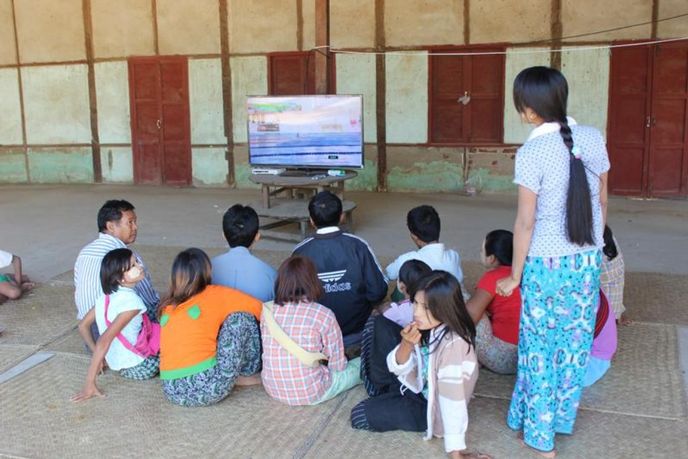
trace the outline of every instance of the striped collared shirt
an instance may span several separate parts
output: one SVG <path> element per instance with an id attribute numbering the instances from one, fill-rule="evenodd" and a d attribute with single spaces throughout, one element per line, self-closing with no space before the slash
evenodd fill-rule
<path id="1" fill-rule="evenodd" d="M 78 255 L 74 268 L 75 302 L 77 309 L 77 319 L 81 320 L 95 304 L 97 298 L 103 294 L 100 279 L 100 269 L 103 257 L 112 250 L 127 247 L 122 241 L 108 234 L 100 233 L 98 238 L 84 247 Z M 154 288 L 148 271 L 139 255 L 134 251 L 136 258 L 143 268 L 146 276 L 135 286 L 135 291 L 144 302 L 148 310 L 156 311 L 160 300 L 158 294 Z"/>

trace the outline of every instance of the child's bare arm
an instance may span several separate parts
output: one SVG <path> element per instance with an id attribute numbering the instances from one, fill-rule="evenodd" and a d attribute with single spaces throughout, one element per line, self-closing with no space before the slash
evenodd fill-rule
<path id="1" fill-rule="evenodd" d="M 415 345 L 419 343 L 421 338 L 421 334 L 415 323 L 412 322 L 401 331 L 401 335 L 402 339 L 395 356 L 397 364 L 404 365 L 409 359 L 414 349 Z"/>
<path id="2" fill-rule="evenodd" d="M 95 308 L 92 308 L 81 320 L 78 325 L 78 329 L 81 336 L 91 351 L 94 352 L 96 343 L 94 341 L 90 331 L 92 325 L 95 321 Z"/>
<path id="3" fill-rule="evenodd" d="M 493 298 L 493 296 L 488 292 L 480 288 L 477 288 L 471 298 L 466 303 L 466 308 L 475 325 L 479 322 Z"/>
<path id="4" fill-rule="evenodd" d="M 14 254 L 12 260 L 12 264 L 14 271 L 14 275 L 17 286 L 21 286 L 22 284 L 22 265 L 21 258 L 15 255 Z"/>
<path id="5" fill-rule="evenodd" d="M 86 381 L 83 390 L 70 399 L 75 402 L 86 400 L 95 396 L 103 396 L 103 394 L 96 385 L 96 379 L 98 374 L 102 369 L 105 356 L 112 342 L 126 325 L 141 311 L 138 310 L 133 310 L 120 313 L 111 324 L 105 332 L 101 335 L 96 344 L 86 378 Z M 89 313 L 93 312 L 93 308 Z"/>

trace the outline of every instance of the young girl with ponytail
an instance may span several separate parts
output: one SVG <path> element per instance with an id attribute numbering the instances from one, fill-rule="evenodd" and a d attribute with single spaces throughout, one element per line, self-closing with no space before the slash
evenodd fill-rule
<path id="1" fill-rule="evenodd" d="M 518 207 L 514 230 L 514 248 L 511 275 L 497 282 L 497 294 L 508 295 L 521 284 L 522 305 L 518 345 L 517 378 L 507 419 L 509 427 L 522 433 L 524 443 L 546 457 L 555 457 L 555 434 L 572 434 L 593 334 L 599 297 L 604 225 L 606 218 L 608 157 L 603 136 L 597 129 L 577 125 L 566 113 L 568 92 L 567 81 L 559 71 L 544 67 L 531 67 L 520 72 L 514 83 L 513 96 L 516 109 L 525 121 L 535 126 L 527 141 L 517 152 L 514 181 L 518 186 Z"/>

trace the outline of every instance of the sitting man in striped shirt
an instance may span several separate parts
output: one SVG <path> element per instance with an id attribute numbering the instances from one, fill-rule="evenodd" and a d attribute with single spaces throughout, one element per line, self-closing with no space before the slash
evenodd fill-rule
<path id="1" fill-rule="evenodd" d="M 97 219 L 99 234 L 98 238 L 84 247 L 79 253 L 74 268 L 75 300 L 77 308 L 77 319 L 81 320 L 95 304 L 97 298 L 103 294 L 100 278 L 100 268 L 103 257 L 112 250 L 126 247 L 135 242 L 137 234 L 137 218 L 132 204 L 124 200 L 109 200 L 100 208 Z M 134 252 L 137 260 L 144 270 L 146 276 L 135 286 L 135 291 L 144 302 L 151 320 L 156 317 L 158 305 L 160 299 L 157 291 L 153 288 L 150 275 L 139 255 Z M 97 327 L 91 326 L 91 333 L 96 342 L 99 336 Z"/>

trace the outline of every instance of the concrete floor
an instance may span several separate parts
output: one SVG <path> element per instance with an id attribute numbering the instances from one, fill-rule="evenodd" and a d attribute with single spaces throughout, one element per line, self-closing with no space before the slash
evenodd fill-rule
<path id="1" fill-rule="evenodd" d="M 348 425 L 348 410 L 364 396 L 359 388 L 316 409 L 292 409 L 271 401 L 258 389 L 241 390 L 216 407 L 205 410 L 184 410 L 165 403 L 157 383 L 128 382 L 109 374 L 100 381 L 109 398 L 75 406 L 67 400 L 79 388 L 88 362 L 74 327 L 70 271 L 80 248 L 97 236 L 96 212 L 105 200 L 115 198 L 129 199 L 136 207 L 140 225 L 137 243 L 156 266 L 157 289 L 162 290 L 163 271 L 173 255 L 172 248 L 195 246 L 220 250 L 226 246 L 221 233 L 221 215 L 230 204 L 259 202 L 259 190 L 191 189 L 99 185 L 39 186 L 0 186 L 0 248 L 21 255 L 27 273 L 43 284 L 27 298 L 0 306 L 0 322 L 10 326 L 0 338 L 0 372 L 40 350 L 57 353 L 51 360 L 0 386 L 0 457 L 62 457 L 139 455 L 170 457 L 212 456 L 233 457 L 358 457 L 362 454 L 378 457 L 442 457 L 441 441 L 423 442 L 414 433 L 369 434 L 353 431 Z M 683 393 L 688 386 L 688 321 L 671 312 L 620 330 L 620 351 L 607 377 L 586 393 L 574 436 L 556 441 L 562 457 L 678 457 L 688 449 L 688 421 Z M 511 228 L 515 214 L 515 195 L 391 194 L 351 192 L 346 197 L 357 202 L 355 233 L 368 240 L 379 258 L 388 259 L 411 248 L 405 223 L 406 212 L 415 205 L 430 204 L 437 208 L 443 220 L 442 241 L 459 250 L 465 262 L 478 260 L 483 234 L 495 228 Z M 688 294 L 684 275 L 688 275 L 688 201 L 651 201 L 611 198 L 609 218 L 634 278 L 653 278 L 642 273 L 673 273 L 677 289 Z M 513 381 L 483 373 L 470 409 L 469 445 L 500 457 L 536 457 L 521 448 L 503 421 Z M 161 440 L 155 453 L 136 442 L 121 450 L 121 438 L 140 438 L 141 430 L 150 428 L 146 420 L 153 422 L 152 436 Z M 294 244 L 264 239 L 257 248 L 280 255 L 290 250 Z M 128 418 L 119 435 L 102 438 L 104 426 L 119 423 Z M 643 297 L 640 305 L 652 312 L 654 305 Z M 646 288 L 666 289 L 666 284 Z"/>
<path id="2" fill-rule="evenodd" d="M 258 190 L 239 190 L 99 185 L 30 186 L 0 186 L 0 248 L 21 255 L 28 273 L 41 282 L 71 269 L 80 248 L 97 236 L 96 213 L 106 199 L 124 198 L 135 204 L 139 228 L 137 243 L 148 245 L 175 246 L 225 247 L 221 226 L 221 218 L 226 208 L 236 203 L 258 203 L 260 198 Z M 415 194 L 352 192 L 346 196 L 359 205 L 354 213 L 355 233 L 366 239 L 379 256 L 394 256 L 412 248 L 405 222 L 407 210 L 415 206 L 428 203 L 436 207 L 442 219 L 442 241 L 457 250 L 465 260 L 478 260 L 483 237 L 490 230 L 500 228 L 512 229 L 515 213 L 516 195 L 483 195 L 468 197 L 451 194 Z M 634 271 L 688 274 L 688 201 L 655 201 L 612 198 L 609 205 L 609 222 L 623 250 L 628 270 Z M 268 250 L 291 250 L 293 243 L 264 240 L 258 248 Z"/>

